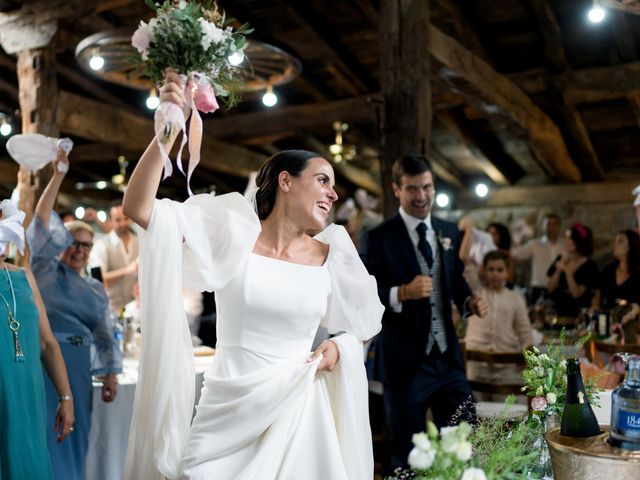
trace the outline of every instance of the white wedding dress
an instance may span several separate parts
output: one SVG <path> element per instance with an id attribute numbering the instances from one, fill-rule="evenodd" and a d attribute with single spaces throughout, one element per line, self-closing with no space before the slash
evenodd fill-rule
<path id="1" fill-rule="evenodd" d="M 315 238 L 330 245 L 328 258 L 323 266 L 304 266 L 251 253 L 261 227 L 252 207 L 239 193 L 220 196 L 198 195 L 182 204 L 167 200 L 156 201 L 148 229 L 142 236 L 140 275 L 143 345 L 125 472 L 126 480 L 184 479 L 189 480 L 372 480 L 373 462 L 367 403 L 367 383 L 363 363 L 362 341 L 378 333 L 383 309 L 378 299 L 375 279 L 369 276 L 344 228 L 331 225 Z M 216 290 L 218 346 L 212 367 L 207 373 L 195 418 L 190 426 L 194 397 L 191 341 L 180 295 L 181 286 L 195 291 Z M 333 333 L 344 332 L 334 339 L 340 348 L 340 360 L 334 372 L 315 373 L 319 360 L 309 364 L 310 348 L 319 323 Z"/>

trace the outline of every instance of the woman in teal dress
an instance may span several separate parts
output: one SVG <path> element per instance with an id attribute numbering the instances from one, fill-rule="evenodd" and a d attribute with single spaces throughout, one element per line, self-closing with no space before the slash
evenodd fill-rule
<path id="1" fill-rule="evenodd" d="M 58 167 L 60 163 L 69 166 L 64 150 L 59 149 L 57 158 L 53 163 L 53 175 L 37 204 L 34 218 L 26 231 L 31 253 L 31 267 L 41 292 L 53 333 L 60 344 L 61 350 L 69 371 L 69 378 L 74 397 L 76 423 L 71 441 L 60 445 L 51 434 L 47 438 L 55 480 L 82 480 L 89 439 L 93 395 L 92 376 L 98 376 L 103 378 L 102 400 L 109 403 L 116 398 L 116 374 L 122 371 L 122 355 L 114 337 L 108 309 L 108 299 L 101 282 L 84 275 L 93 241 L 93 232 L 90 226 L 83 222 L 75 221 L 64 224 L 53 210 L 55 200 L 65 175 Z M 49 419 L 54 415 L 56 397 L 52 383 L 45 382 L 47 406 Z"/>
<path id="2" fill-rule="evenodd" d="M 4 200 L 0 206 L 2 217 L 0 221 L 0 301 L 0 413 L 3 420 L 0 432 L 0 480 L 17 480 L 30 479 L 47 480 L 51 478 L 51 468 L 46 439 L 47 431 L 52 431 L 59 443 L 73 431 L 74 417 L 74 406 L 64 361 L 58 344 L 51 331 L 41 297 L 32 274 L 6 262 L 9 241 L 14 241 L 22 251 L 23 233 L 21 225 L 25 213 L 18 211 L 13 203 Z M 47 418 L 42 368 L 43 364 L 54 387 L 58 398 L 55 420 Z"/>

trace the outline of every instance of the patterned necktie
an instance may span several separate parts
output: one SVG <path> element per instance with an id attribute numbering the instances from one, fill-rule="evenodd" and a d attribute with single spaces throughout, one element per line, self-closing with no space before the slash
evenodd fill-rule
<path id="1" fill-rule="evenodd" d="M 419 235 L 419 241 L 417 246 L 419 251 L 420 251 L 428 265 L 429 269 L 431 269 L 433 265 L 433 253 L 431 247 L 428 243 L 426 233 L 428 228 L 425 223 L 420 222 L 416 228 Z"/>

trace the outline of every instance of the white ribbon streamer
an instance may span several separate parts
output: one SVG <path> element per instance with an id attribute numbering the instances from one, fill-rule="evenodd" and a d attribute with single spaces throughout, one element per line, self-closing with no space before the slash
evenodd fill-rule
<path id="1" fill-rule="evenodd" d="M 163 181 L 173 173 L 172 163 L 164 147 L 164 143 L 175 133 L 176 127 L 183 133 L 180 147 L 177 154 L 176 163 L 178 170 L 187 177 L 187 187 L 189 196 L 193 196 L 190 184 L 191 177 L 200 160 L 200 154 L 202 139 L 203 123 L 195 104 L 193 93 L 187 86 L 187 76 L 181 75 L 185 87 L 184 95 L 190 109 L 185 113 L 173 102 L 162 102 L 156 110 L 154 117 L 154 127 L 157 141 L 164 164 L 164 172 Z M 189 162 L 186 174 L 182 165 L 182 153 L 187 140 L 189 144 Z M 189 133 L 187 137 L 187 121 L 189 121 Z"/>

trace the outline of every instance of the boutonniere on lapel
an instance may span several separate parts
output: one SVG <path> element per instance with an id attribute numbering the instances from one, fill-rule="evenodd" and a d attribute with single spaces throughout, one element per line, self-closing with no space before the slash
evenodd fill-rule
<path id="1" fill-rule="evenodd" d="M 442 232 L 439 231 L 437 235 L 438 240 L 442 248 L 445 252 L 452 248 L 452 239 L 449 237 L 444 237 L 442 236 Z"/>

